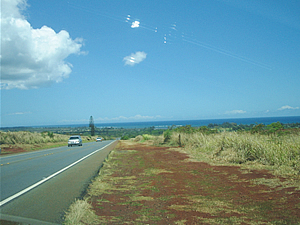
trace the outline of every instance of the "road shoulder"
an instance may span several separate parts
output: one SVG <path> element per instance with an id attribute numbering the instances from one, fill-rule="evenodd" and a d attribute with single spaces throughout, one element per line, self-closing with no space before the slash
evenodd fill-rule
<path id="1" fill-rule="evenodd" d="M 89 191 L 84 200 L 90 204 L 90 209 L 97 217 L 94 223 L 114 224 L 119 223 L 125 223 L 138 224 L 142 223 L 155 224 L 250 224 L 279 223 L 300 224 L 300 192 L 299 187 L 287 186 L 282 179 L 282 185 L 272 186 L 272 180 L 279 178 L 264 170 L 244 170 L 237 166 L 217 166 L 202 162 L 192 161 L 187 154 L 180 152 L 180 148 L 158 147 L 127 141 L 121 141 L 117 148 L 112 152 L 109 159 L 101 170 L 100 174 L 89 187 Z"/>

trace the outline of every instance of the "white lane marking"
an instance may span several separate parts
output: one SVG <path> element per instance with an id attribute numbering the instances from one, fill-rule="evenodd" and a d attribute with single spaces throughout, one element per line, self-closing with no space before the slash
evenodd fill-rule
<path id="1" fill-rule="evenodd" d="M 97 150 L 82 158 L 73 163 L 66 167 L 51 175 L 44 179 L 32 185 L 17 193 L 11 196 L 0 202 L 0 207 L 5 204 L 14 199 L 22 195 L 36 187 L 49 180 L 59 174 L 73 166 L 85 159 L 99 151 L 110 145 L 116 141 L 113 141 L 107 145 Z"/>
<path id="2" fill-rule="evenodd" d="M 48 149 L 41 150 L 29 152 L 23 153 L 19 153 L 11 155 L 4 156 L 0 156 L 0 159 L 5 159 L 15 157 L 24 156 L 24 155 L 26 156 L 31 154 L 35 154 L 42 153 L 43 155 L 43 152 L 51 151 L 55 151 L 61 149 L 59 148 L 63 148 L 66 146 L 62 146 L 60 147 L 59 147 Z"/>

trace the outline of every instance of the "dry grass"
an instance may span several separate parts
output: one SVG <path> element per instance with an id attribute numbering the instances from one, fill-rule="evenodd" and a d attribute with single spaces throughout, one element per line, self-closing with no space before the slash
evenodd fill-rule
<path id="1" fill-rule="evenodd" d="M 155 164 L 151 162 L 146 167 L 142 160 L 153 157 L 153 152 L 149 151 L 144 152 L 148 157 L 137 157 L 138 151 L 128 149 L 134 149 L 133 144 L 141 146 L 146 146 L 146 144 L 137 144 L 133 141 L 122 141 L 122 145 L 126 145 L 127 149 L 120 151 L 119 150 L 113 151 L 102 168 L 99 175 L 89 187 L 89 191 L 85 200 L 87 203 L 92 202 L 98 215 L 98 224 L 161 224 L 163 218 L 176 224 L 190 224 L 185 216 L 172 221 L 175 216 L 182 215 L 191 215 L 195 214 L 200 215 L 195 218 L 199 224 L 265 224 L 270 216 L 264 212 L 268 212 L 271 208 L 277 209 L 277 203 L 283 203 L 282 209 L 287 210 L 288 200 L 288 196 L 294 192 L 292 191 L 282 198 L 274 198 L 271 202 L 269 199 L 256 202 L 251 197 L 253 193 L 241 192 L 244 198 L 236 197 L 236 190 L 231 190 L 232 185 L 229 181 L 229 186 L 222 186 L 226 172 L 223 173 L 216 177 L 198 175 L 202 178 L 193 183 L 188 177 L 183 188 L 177 191 L 188 190 L 191 192 L 182 192 L 180 195 L 168 194 L 165 190 L 170 190 L 168 185 L 172 183 L 174 189 L 178 188 L 178 184 L 168 179 L 173 179 L 173 175 L 181 173 L 181 171 L 172 172 L 174 164 L 168 165 L 169 167 L 164 167 L 159 163 Z M 297 187 L 297 183 L 292 184 L 287 179 L 283 181 L 276 177 L 271 179 L 262 178 L 252 179 L 246 185 L 250 191 L 252 186 L 257 186 L 261 185 L 270 187 L 270 189 L 262 189 L 256 192 L 257 196 L 261 194 L 271 195 L 275 190 L 279 193 L 289 187 Z M 90 213 L 87 206 L 87 213 L 75 212 L 73 217 L 78 221 L 72 220 L 73 224 L 79 224 L 84 220 L 82 215 L 87 215 Z M 246 180 L 239 180 L 237 173 L 231 176 L 227 176 L 230 181 L 234 180 L 234 185 L 238 182 L 242 182 L 246 184 Z M 212 160 L 216 157 L 216 151 L 206 151 L 205 155 Z M 287 224 L 285 219 L 278 219 L 278 224 Z M 120 168 L 128 170 L 126 173 L 118 173 Z M 118 213 L 105 212 L 105 209 L 114 211 Z M 290 214 L 291 221 L 297 221 L 294 217 Z M 135 153 L 135 157 L 129 156 L 131 153 Z M 163 182 L 164 179 L 169 180 L 167 184 Z M 82 204 L 79 200 L 73 204 Z M 72 206 L 72 210 L 81 206 Z M 91 222 L 83 222 L 86 224 L 94 224 Z M 275 219 L 268 224 L 274 224 Z M 159 185 L 164 184 L 165 189 Z M 242 169 L 246 173 L 248 169 Z M 296 210 L 300 207 L 295 205 Z M 206 144 L 210 143 L 209 138 Z M 219 182 L 216 178 L 220 177 Z M 183 171 L 188 171 L 183 168 L 182 166 Z M 137 171 L 132 173 L 133 169 Z M 158 193 L 164 193 L 160 196 Z M 289 210 L 284 213 L 290 213 Z M 129 206 L 130 210 L 126 211 Z M 277 186 L 279 182 L 281 186 Z M 214 187 L 218 185 L 218 189 Z M 273 218 L 273 214 L 269 218 Z M 70 219 L 65 222 L 71 221 Z"/>
<path id="2" fill-rule="evenodd" d="M 181 205 L 172 205 L 168 208 L 174 209 L 178 211 L 196 211 L 204 213 L 208 213 L 212 215 L 217 215 L 221 212 L 228 213 L 233 213 L 240 214 L 240 213 L 237 209 L 236 211 L 236 206 L 230 203 L 224 201 L 218 200 L 214 200 L 205 196 L 198 195 L 194 195 L 186 198 L 189 202 L 189 204 Z"/>
<path id="3" fill-rule="evenodd" d="M 100 195 L 104 193 L 109 193 L 115 187 L 110 183 L 105 181 L 105 179 L 109 178 L 112 172 L 113 164 L 108 163 L 113 156 L 114 152 L 113 150 L 109 157 L 104 164 L 100 171 L 99 175 L 92 183 L 89 187 L 89 197 L 87 197 L 83 200 L 77 200 L 71 204 L 68 210 L 65 215 L 64 225 L 68 225 L 97 224 L 101 224 L 101 222 L 96 214 L 91 210 L 92 206 L 88 203 L 90 197 Z"/>
<path id="4" fill-rule="evenodd" d="M 67 142 L 70 136 L 70 135 L 55 134 L 51 132 L 45 132 L 41 133 L 25 131 L 13 132 L 4 132 L 0 131 L 0 141 L 2 150 L 2 154 L 7 154 L 12 153 L 9 149 L 22 149 L 25 151 L 33 151 L 43 149 L 58 147 L 67 145 Z M 83 142 L 91 141 L 90 137 L 82 136 Z"/>
<path id="5" fill-rule="evenodd" d="M 178 142 L 178 138 L 180 134 L 181 138 L 181 144 L 184 145 L 184 150 L 190 154 L 195 158 L 199 160 L 203 160 L 213 162 L 252 165 L 256 164 L 270 168 L 275 171 L 278 175 L 295 176 L 300 176 L 300 136 L 297 134 L 292 134 L 281 136 L 271 136 L 256 134 L 229 132 L 224 132 L 222 133 L 206 135 L 201 133 L 186 134 L 186 133 L 173 133 L 171 141 L 172 143 Z"/>
<path id="6" fill-rule="evenodd" d="M 135 176 L 131 176 L 115 177 L 111 176 L 115 169 L 116 163 L 111 161 L 117 153 L 114 149 L 104 163 L 98 175 L 89 186 L 88 190 L 88 194 L 84 200 L 78 200 L 73 203 L 69 208 L 68 212 L 66 213 L 65 220 L 64 224 L 69 225 L 73 224 L 77 225 L 86 224 L 106 224 L 106 220 L 97 216 L 91 209 L 92 206 L 88 203 L 93 196 L 100 196 L 103 194 L 110 194 L 114 191 L 121 191 L 119 192 L 135 189 L 134 185 L 136 177 Z M 142 200 L 150 201 L 151 199 L 147 197 L 141 196 L 137 194 L 137 195 L 131 197 L 131 201 L 144 201 Z M 111 222 L 117 218 L 110 218 Z M 100 201 L 104 202 L 108 200 L 102 199 Z M 121 182 L 124 185 L 116 185 Z M 126 152 L 135 152 L 130 150 Z"/>
<path id="7" fill-rule="evenodd" d="M 240 133 L 234 132 L 225 132 L 214 134 L 204 134 L 200 132 L 190 134 L 173 132 L 168 143 L 164 143 L 164 139 L 163 135 L 157 136 L 152 136 L 148 135 L 146 139 L 142 136 L 138 136 L 131 141 L 138 142 L 150 142 L 154 145 L 158 146 L 164 144 L 177 146 L 180 145 L 184 146 L 183 151 L 191 155 L 194 159 L 211 163 L 226 164 L 236 164 L 241 165 L 245 168 L 267 169 L 272 170 L 275 175 L 279 175 L 287 177 L 300 177 L 300 137 L 298 133 L 279 136 L 271 136 L 259 134 L 252 134 L 245 132 Z"/>
<path id="8" fill-rule="evenodd" d="M 144 174 L 147 176 L 151 176 L 156 175 L 162 173 L 173 173 L 172 171 L 168 171 L 164 169 L 150 168 L 151 169 L 146 169 Z"/>
<path id="9" fill-rule="evenodd" d="M 48 143 L 67 142 L 70 136 L 71 135 L 55 134 L 51 132 L 44 132 L 40 133 L 34 132 L 25 131 L 13 132 L 4 132 L 0 131 L 0 143 L 3 144 L 33 144 Z M 82 140 L 85 141 L 89 141 L 91 137 L 83 136 L 82 135 Z"/>
<path id="10" fill-rule="evenodd" d="M 76 200 L 70 207 L 68 212 L 66 213 L 65 218 L 64 224 L 67 225 L 81 225 L 88 224 L 92 225 L 95 224 L 99 224 L 98 216 L 96 215 L 92 209 L 92 206 L 85 200 Z"/>
<path id="11" fill-rule="evenodd" d="M 239 164 L 246 168 L 268 169 L 273 171 L 274 175 L 279 175 L 287 177 L 295 177 L 299 178 L 300 174 L 300 138 L 299 134 L 291 134 L 280 136 L 270 136 L 257 134 L 230 132 L 225 132 L 214 134 L 204 134 L 200 132 L 190 134 L 173 132 L 168 143 L 164 143 L 164 139 L 163 135 L 159 136 L 152 136 L 151 139 L 152 143 L 157 146 L 165 144 L 177 146 L 180 145 L 184 146 L 183 151 L 191 155 L 193 159 L 204 161 L 211 163 L 224 164 Z M 142 135 L 134 140 L 135 141 L 144 142 Z"/>
<path id="12" fill-rule="evenodd" d="M 69 136 L 65 135 L 49 133 L 40 133 L 34 132 L 20 131 L 18 132 L 0 132 L 0 142 L 3 144 L 31 144 L 50 143 L 48 142 L 54 143 L 59 142 L 68 141 Z"/>

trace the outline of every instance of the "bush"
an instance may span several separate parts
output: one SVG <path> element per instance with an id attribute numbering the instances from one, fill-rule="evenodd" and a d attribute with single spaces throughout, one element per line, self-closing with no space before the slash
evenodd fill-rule
<path id="1" fill-rule="evenodd" d="M 143 134 L 142 136 L 145 141 L 153 139 L 152 138 L 152 136 L 148 134 Z"/>
<path id="2" fill-rule="evenodd" d="M 134 140 L 135 142 L 139 142 L 143 140 L 143 136 L 139 135 L 135 137 Z"/>
<path id="3" fill-rule="evenodd" d="M 158 146 L 164 143 L 164 139 L 163 135 L 159 135 L 161 136 L 154 136 L 153 139 L 153 145 Z"/>
<path id="4" fill-rule="evenodd" d="M 127 135 L 125 135 L 121 137 L 121 140 L 128 140 L 130 137 Z"/>
<path id="5" fill-rule="evenodd" d="M 172 132 L 172 131 L 168 129 L 169 130 L 167 130 L 163 133 L 164 137 L 164 143 L 169 142 L 171 140 Z"/>
<path id="6" fill-rule="evenodd" d="M 48 136 L 51 138 L 55 137 L 54 136 L 53 132 L 48 132 Z"/>

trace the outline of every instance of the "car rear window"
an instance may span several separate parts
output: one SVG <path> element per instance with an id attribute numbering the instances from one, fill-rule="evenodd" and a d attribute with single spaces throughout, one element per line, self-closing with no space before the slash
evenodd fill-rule
<path id="1" fill-rule="evenodd" d="M 70 139 L 79 139 L 79 137 L 70 137 Z"/>

